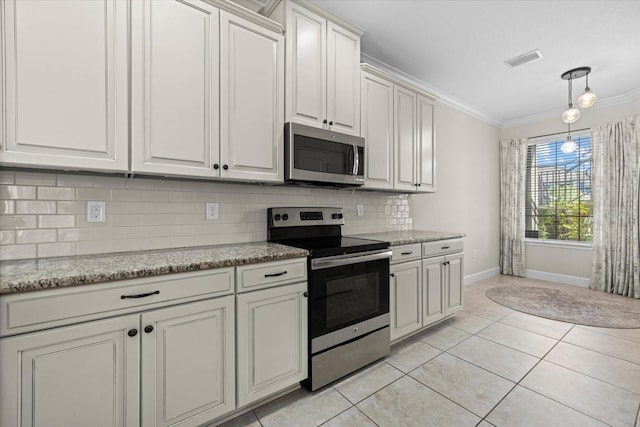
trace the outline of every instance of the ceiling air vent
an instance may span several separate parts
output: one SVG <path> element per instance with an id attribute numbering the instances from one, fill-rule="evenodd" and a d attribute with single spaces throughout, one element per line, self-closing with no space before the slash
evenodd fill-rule
<path id="1" fill-rule="evenodd" d="M 505 61 L 505 64 L 511 68 L 533 61 L 544 58 L 539 50 L 533 50 L 535 51 L 528 52 Z"/>

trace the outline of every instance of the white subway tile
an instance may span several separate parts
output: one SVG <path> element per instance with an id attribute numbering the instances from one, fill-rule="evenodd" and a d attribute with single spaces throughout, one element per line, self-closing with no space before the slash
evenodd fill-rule
<path id="1" fill-rule="evenodd" d="M 15 172 L 11 171 L 0 171 L 0 184 L 14 184 L 15 182 Z"/>
<path id="2" fill-rule="evenodd" d="M 39 258 L 56 257 L 68 256 L 72 256 L 76 255 L 76 243 L 66 242 L 68 243 L 54 243 L 38 244 L 37 253 Z"/>
<path id="3" fill-rule="evenodd" d="M 87 208 L 87 201 L 58 201 L 57 204 L 57 214 L 86 214 Z"/>
<path id="4" fill-rule="evenodd" d="M 90 228 L 67 228 L 63 229 L 57 229 L 57 240 L 60 242 L 71 242 L 93 240 L 94 229 Z"/>
<path id="5" fill-rule="evenodd" d="M 16 203 L 16 214 L 56 214 L 56 201 L 29 201 L 18 200 Z"/>
<path id="6" fill-rule="evenodd" d="M 106 253 L 111 252 L 111 241 L 88 241 L 84 242 L 76 242 L 76 251 L 77 255 L 86 255 L 93 254 Z"/>
<path id="7" fill-rule="evenodd" d="M 190 191 L 172 191 L 168 193 L 168 197 L 170 202 L 194 202 L 195 200 L 195 193 Z"/>
<path id="8" fill-rule="evenodd" d="M 142 192 L 139 190 L 115 189 L 111 190 L 112 197 L 111 201 L 131 201 L 138 202 L 142 201 Z"/>
<path id="9" fill-rule="evenodd" d="M 139 251 L 143 249 L 143 239 L 119 239 L 110 241 L 111 245 L 110 252 L 124 252 Z"/>
<path id="10" fill-rule="evenodd" d="M 168 197 L 168 192 L 166 191 L 158 191 L 144 190 L 146 191 L 142 191 L 142 200 L 144 201 L 155 202 L 168 202 L 169 198 Z"/>
<path id="11" fill-rule="evenodd" d="M 198 202 L 217 202 L 218 200 L 218 193 L 196 192 L 195 193 L 195 201 Z"/>
<path id="12" fill-rule="evenodd" d="M 171 248 L 190 247 L 194 246 L 194 236 L 183 236 L 181 237 L 159 237 L 155 238 L 141 239 L 142 245 L 142 249 L 145 250 Z"/>
<path id="13" fill-rule="evenodd" d="M 93 186 L 94 188 L 117 189 L 126 189 L 126 178 L 123 177 L 97 176 L 94 177 Z"/>
<path id="14" fill-rule="evenodd" d="M 63 187 L 92 187 L 93 185 L 94 177 L 89 175 L 67 174 L 57 174 L 57 185 Z"/>
<path id="15" fill-rule="evenodd" d="M 67 187 L 37 187 L 37 198 L 43 200 L 75 200 L 75 189 Z"/>
<path id="16" fill-rule="evenodd" d="M 4 231 L 0 231 L 0 245 L 11 245 L 15 244 L 15 231 L 13 230 L 2 230 Z"/>
<path id="17" fill-rule="evenodd" d="M 170 225 L 168 226 L 161 226 L 155 227 L 156 231 L 155 232 L 157 237 L 168 236 L 188 236 L 195 235 L 196 225 Z"/>
<path id="18" fill-rule="evenodd" d="M 18 245 L 0 246 L 0 261 L 10 260 L 27 259 L 36 258 L 36 244 L 29 244 L 27 245 Z"/>
<path id="19" fill-rule="evenodd" d="M 75 227 L 75 215 L 38 215 L 38 228 L 58 228 Z"/>
<path id="20" fill-rule="evenodd" d="M 155 190 L 157 187 L 157 180 L 138 178 L 130 178 L 126 180 L 126 188 L 134 190 Z"/>
<path id="21" fill-rule="evenodd" d="M 83 188 L 77 188 L 77 200 L 94 201 L 111 201 L 111 189 Z"/>
<path id="22" fill-rule="evenodd" d="M 0 200 L 0 214 L 6 215 L 7 214 L 14 214 L 15 212 L 15 202 L 10 200 Z"/>
<path id="23" fill-rule="evenodd" d="M 106 240 L 127 239 L 151 237 L 155 237 L 156 228 L 153 226 L 139 226 L 137 227 L 113 227 L 95 228 L 93 231 L 93 240 Z"/>
<path id="24" fill-rule="evenodd" d="M 7 229 L 33 229 L 37 228 L 37 216 L 33 215 L 2 215 L 0 218 L 0 229 L 4 230 Z"/>
<path id="25" fill-rule="evenodd" d="M 8 185 L 0 185 L 0 199 L 36 199 L 36 187 L 30 186 Z"/>
<path id="26" fill-rule="evenodd" d="M 16 230 L 16 243 L 18 244 L 39 243 L 56 242 L 56 229 L 42 229 L 40 230 Z"/>
<path id="27" fill-rule="evenodd" d="M 163 179 L 159 180 L 157 180 L 156 187 L 157 190 L 174 191 L 180 191 L 182 187 L 182 182 L 177 180 Z"/>
<path id="28" fill-rule="evenodd" d="M 206 192 L 207 183 L 199 181 L 184 181 L 182 182 L 181 183 L 181 187 L 182 191 Z"/>
<path id="29" fill-rule="evenodd" d="M 115 214 L 110 217 L 112 218 L 111 225 L 115 227 L 122 226 L 130 226 L 149 225 L 153 225 L 146 221 L 147 215 L 133 214 L 123 214 L 119 215 Z"/>
<path id="30" fill-rule="evenodd" d="M 39 173 L 27 171 L 19 171 L 15 173 L 15 180 L 16 184 L 21 185 L 33 185 L 56 186 L 56 175 L 51 173 Z"/>

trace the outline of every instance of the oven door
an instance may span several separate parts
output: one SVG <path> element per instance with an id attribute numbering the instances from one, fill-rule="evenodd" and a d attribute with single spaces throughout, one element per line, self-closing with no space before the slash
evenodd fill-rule
<path id="1" fill-rule="evenodd" d="M 311 267 L 309 277 L 309 327 L 313 353 L 320 351 L 388 325 L 389 321 L 389 264 L 391 251 L 385 250 L 321 258 L 310 259 Z M 357 325 L 355 333 L 350 326 Z"/>

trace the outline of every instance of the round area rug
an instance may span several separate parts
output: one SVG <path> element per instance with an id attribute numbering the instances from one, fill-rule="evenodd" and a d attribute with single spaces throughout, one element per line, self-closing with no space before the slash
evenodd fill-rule
<path id="1" fill-rule="evenodd" d="M 579 288 L 566 290 L 561 290 L 550 288 L 526 286 L 503 286 L 487 289 L 486 296 L 495 302 L 518 311 L 550 319 L 588 326 L 615 328 L 640 328 L 640 300 L 617 295 L 608 294 L 600 291 Z"/>

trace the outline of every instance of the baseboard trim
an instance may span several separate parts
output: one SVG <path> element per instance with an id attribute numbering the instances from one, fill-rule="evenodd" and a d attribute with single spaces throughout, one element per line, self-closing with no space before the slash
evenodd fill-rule
<path id="1" fill-rule="evenodd" d="M 490 269 L 469 275 L 464 277 L 464 286 L 466 286 L 479 281 L 493 277 L 499 275 L 500 271 L 500 267 L 495 267 Z"/>
<path id="2" fill-rule="evenodd" d="M 564 275 L 560 274 L 541 271 L 533 270 L 526 270 L 526 277 L 529 278 L 536 279 L 577 286 L 587 288 L 589 287 L 591 281 L 590 278 L 586 278 L 577 276 Z"/>

